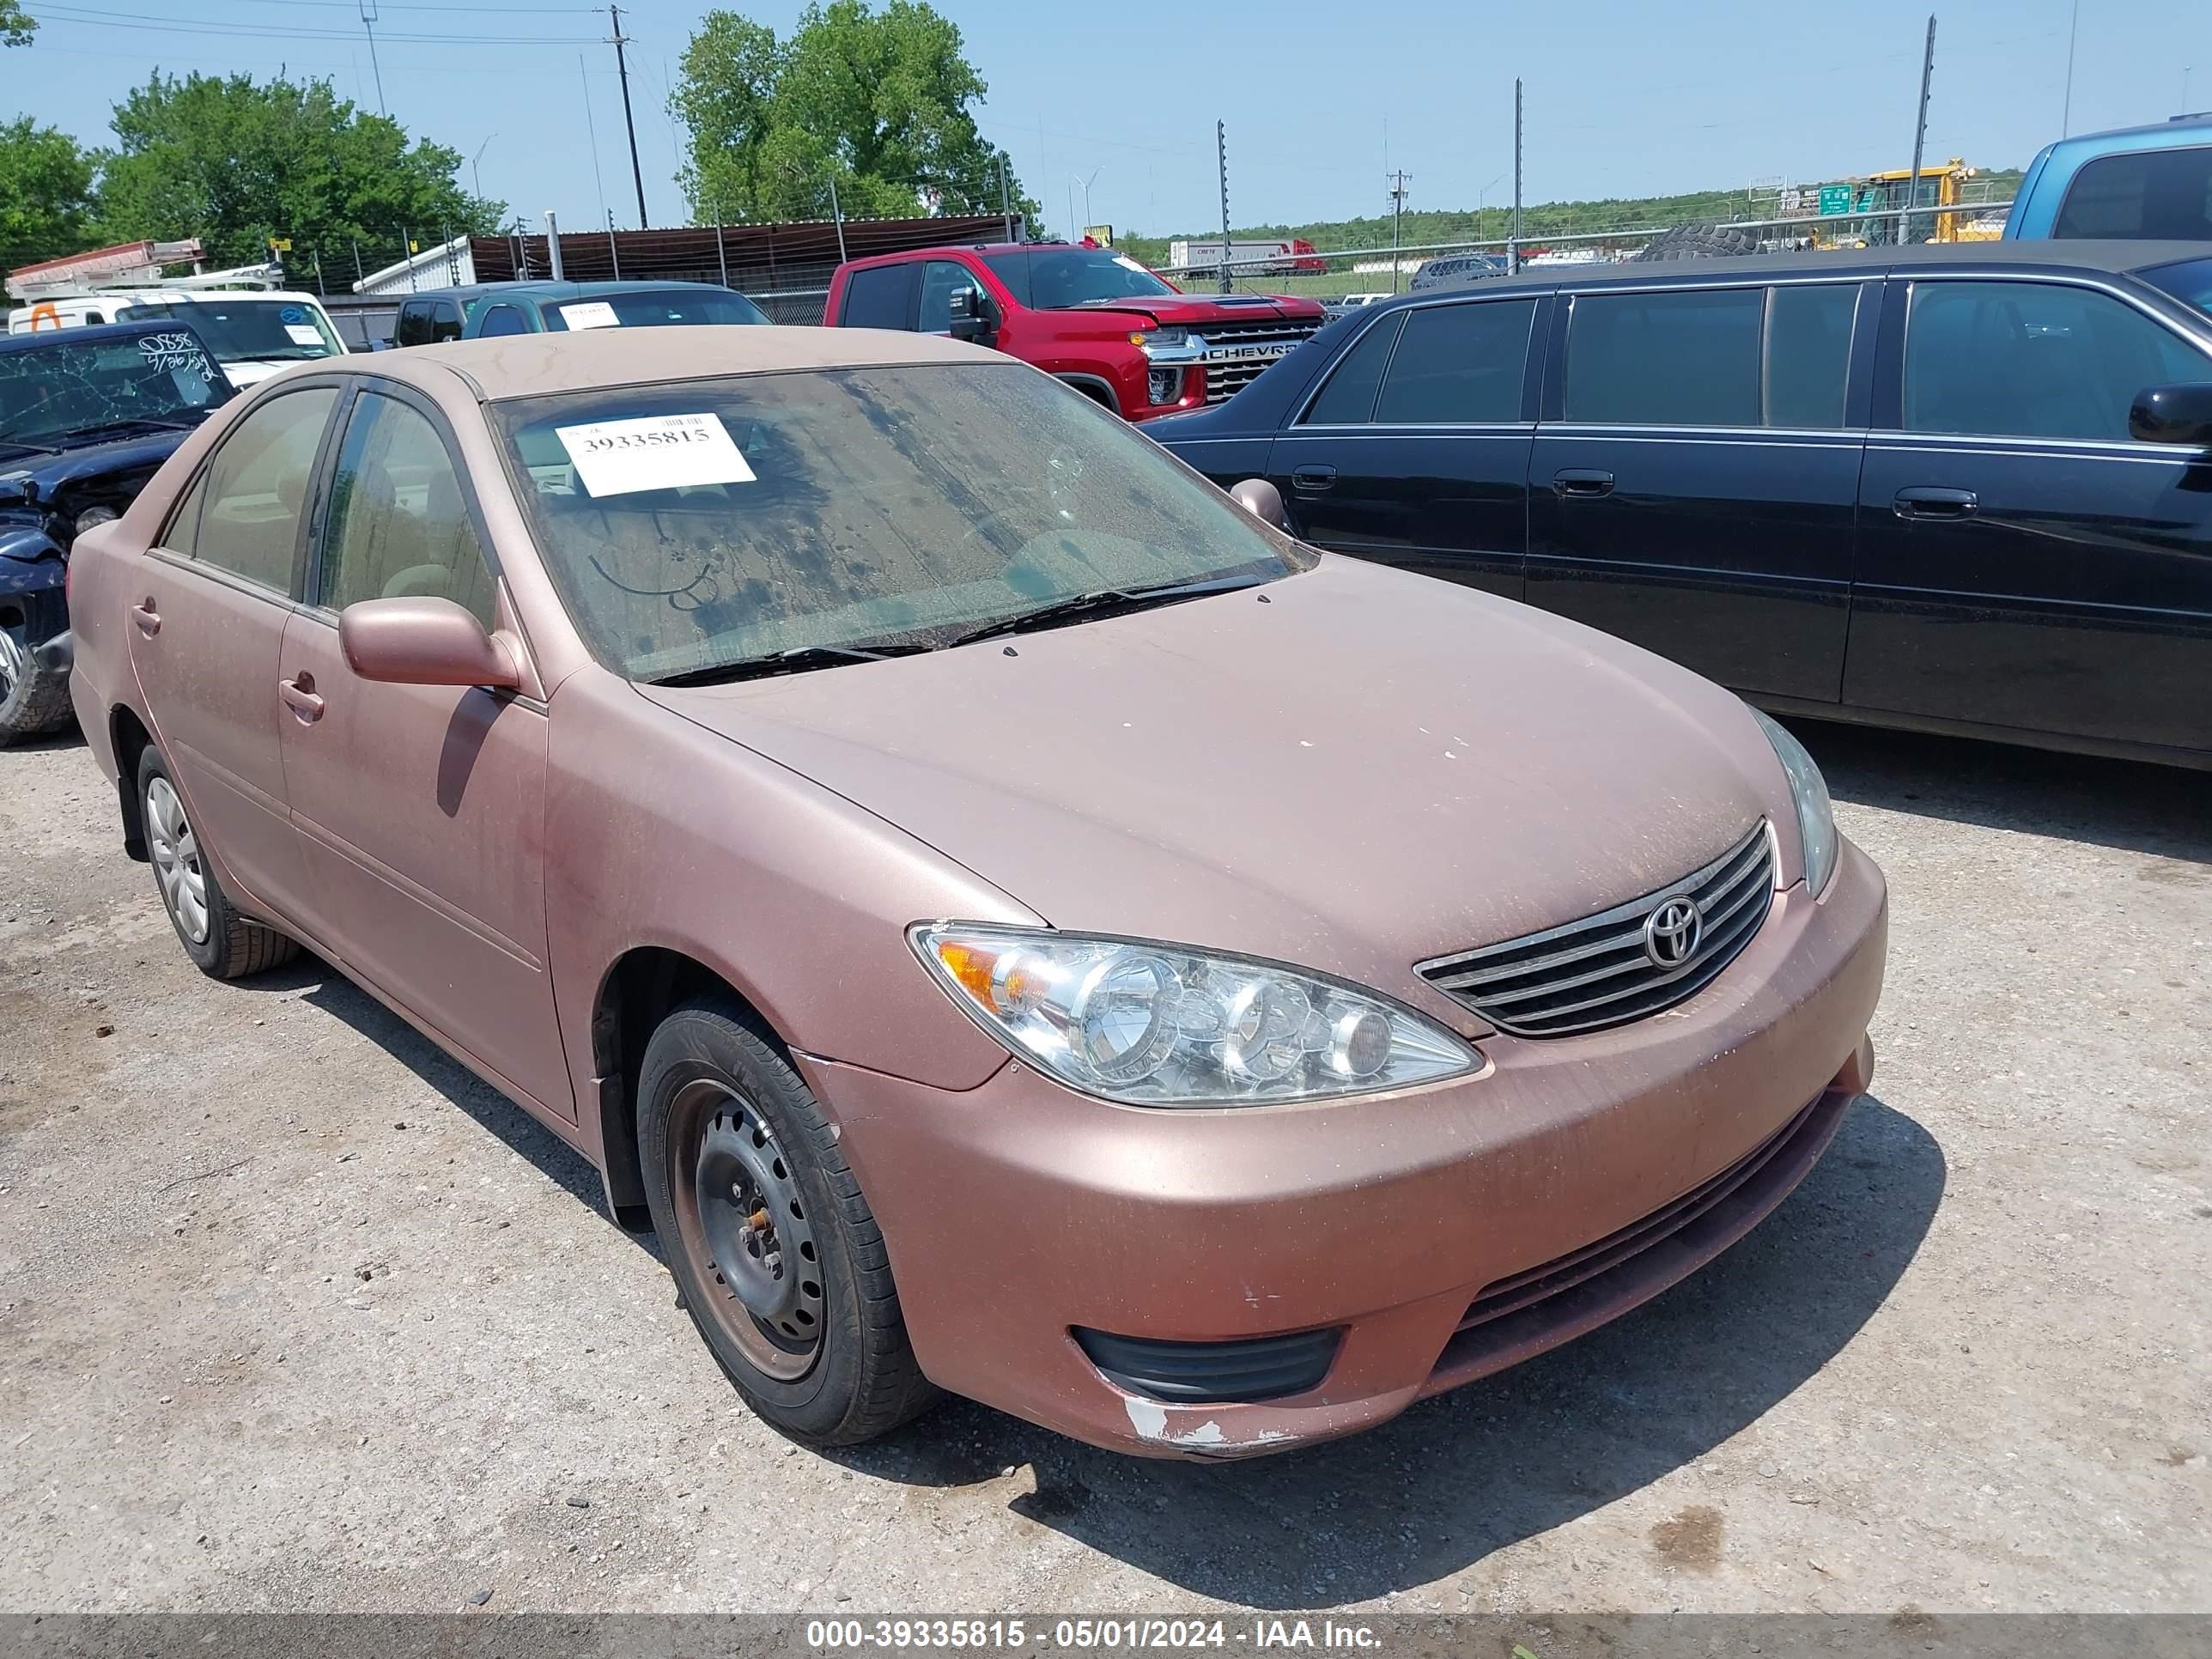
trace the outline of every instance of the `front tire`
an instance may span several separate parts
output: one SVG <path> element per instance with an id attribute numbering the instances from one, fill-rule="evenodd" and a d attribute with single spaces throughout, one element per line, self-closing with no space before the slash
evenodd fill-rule
<path id="1" fill-rule="evenodd" d="M 67 673 L 52 672 L 40 665 L 32 655 L 26 629 L 0 623 L 0 747 L 63 729 L 70 723 L 72 714 Z"/>
<path id="2" fill-rule="evenodd" d="M 228 981 L 272 969 L 293 959 L 299 952 L 296 942 L 266 925 L 241 915 L 230 902 L 203 851 L 181 798 L 158 750 L 149 743 L 140 755 L 137 785 L 147 849 L 163 907 L 189 958 L 210 976 Z"/>
<path id="3" fill-rule="evenodd" d="M 936 1397 L 911 1353 L 881 1233 L 826 1120 L 803 1080 L 760 1030 L 726 1002 L 703 999 L 672 1012 L 649 1041 L 639 1081 L 641 1152 L 648 1206 L 688 1312 L 724 1371 L 757 1414 L 786 1435 L 819 1446 L 854 1444 L 886 1433 L 924 1410 Z"/>

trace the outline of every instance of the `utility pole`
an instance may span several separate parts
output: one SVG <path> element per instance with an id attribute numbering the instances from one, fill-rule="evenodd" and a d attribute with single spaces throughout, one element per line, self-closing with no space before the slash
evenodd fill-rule
<path id="1" fill-rule="evenodd" d="M 842 215 L 833 169 L 829 180 L 829 185 L 841 264 L 847 262 L 848 258 L 842 226 Z"/>
<path id="2" fill-rule="evenodd" d="M 376 0 L 360 0 L 360 12 L 367 36 L 379 99 L 380 114 L 387 114 L 380 76 L 380 66 L 377 60 L 373 26 L 378 16 Z"/>
<path id="3" fill-rule="evenodd" d="M 1514 145 L 1514 197 L 1511 232 L 1508 252 L 1508 270 L 1510 275 L 1520 270 L 1520 243 L 1522 230 L 1522 82 L 1517 76 L 1515 84 Z"/>
<path id="4" fill-rule="evenodd" d="M 610 5 L 609 9 L 613 29 L 611 42 L 615 47 L 641 229 L 648 228 L 648 222 L 623 51 L 628 40 L 620 27 L 618 6 Z"/>
<path id="5" fill-rule="evenodd" d="M 1013 242 L 1014 237 L 1006 172 L 1006 153 L 1001 149 L 996 157 L 1000 191 L 1006 241 Z"/>
<path id="6" fill-rule="evenodd" d="M 1401 244 L 1401 228 L 1403 202 L 1408 193 L 1407 184 L 1411 176 L 1401 168 L 1389 174 L 1392 187 L 1389 193 L 1393 206 L 1392 274 L 1392 291 L 1394 295 L 1399 291 L 1401 265 L 1398 252 Z"/>
<path id="7" fill-rule="evenodd" d="M 1911 210 L 1917 204 L 1917 193 L 1923 163 L 1936 26 L 1936 16 L 1931 13 L 1928 21 L 1912 161 L 1912 169 L 1905 206 L 1899 210 L 1895 240 L 1899 246 L 1910 241 Z"/>
<path id="8" fill-rule="evenodd" d="M 1217 120 L 1217 157 L 1221 208 L 1222 252 L 1219 270 L 1219 292 L 1225 294 L 1231 293 L 1230 214 L 1226 175 L 1225 147 L 1225 121 Z"/>
<path id="9" fill-rule="evenodd" d="M 2073 0 L 2070 15 L 2065 87 L 2062 114 L 2062 138 L 2070 134 L 2070 111 L 2071 87 L 2074 71 L 2075 46 L 2078 32 L 2079 0 Z"/>

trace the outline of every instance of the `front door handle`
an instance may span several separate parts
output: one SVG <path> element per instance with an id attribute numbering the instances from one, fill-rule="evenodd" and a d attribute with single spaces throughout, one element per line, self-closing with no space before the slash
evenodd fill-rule
<path id="1" fill-rule="evenodd" d="M 325 707 L 324 699 L 314 691 L 313 675 L 303 672 L 295 678 L 282 680 L 279 685 L 280 696 L 302 725 L 312 725 L 321 717 Z"/>
<path id="2" fill-rule="evenodd" d="M 159 633 L 162 621 L 155 607 L 154 598 L 150 596 L 141 604 L 131 607 L 131 615 L 143 635 L 149 638 Z"/>
<path id="3" fill-rule="evenodd" d="M 1555 494 L 1563 498 L 1571 496 L 1600 497 L 1610 495 L 1616 485 L 1613 472 L 1597 469 L 1568 468 L 1555 472 L 1553 483 Z"/>
<path id="4" fill-rule="evenodd" d="M 1972 516 L 1978 512 L 1978 496 L 1974 491 L 1953 488 L 1922 486 L 1899 489 L 1893 499 L 1893 512 L 1901 519 L 1960 520 Z"/>
<path id="5" fill-rule="evenodd" d="M 1332 465 L 1307 465 L 1293 467 L 1291 476 L 1294 489 L 1305 491 L 1322 491 L 1329 489 L 1335 480 L 1337 471 Z"/>

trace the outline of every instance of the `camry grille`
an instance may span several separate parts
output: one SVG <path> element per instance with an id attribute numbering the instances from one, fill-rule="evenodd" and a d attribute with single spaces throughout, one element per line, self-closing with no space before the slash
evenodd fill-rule
<path id="1" fill-rule="evenodd" d="M 1505 1031 L 1528 1036 L 1555 1036 L 1600 1029 L 1645 1017 L 1686 1000 L 1716 978 L 1754 935 L 1771 907 L 1774 875 L 1773 840 L 1763 821 L 1718 859 L 1655 892 L 1559 927 L 1415 964 L 1419 975 Z"/>

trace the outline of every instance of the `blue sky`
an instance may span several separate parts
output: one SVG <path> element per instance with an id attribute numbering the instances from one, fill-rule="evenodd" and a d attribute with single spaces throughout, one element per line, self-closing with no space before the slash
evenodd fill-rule
<path id="1" fill-rule="evenodd" d="M 957 23 L 990 90 L 983 131 L 1006 148 L 1054 231 L 1086 210 L 1091 220 L 1161 234 L 1216 221 L 1212 122 L 1228 122 L 1231 215 L 1238 223 L 1326 219 L 1383 209 L 1385 160 L 1412 173 L 1410 207 L 1452 208 L 1510 200 L 1512 79 L 1526 81 L 1526 191 L 1528 201 L 1831 178 L 1909 163 L 1926 1 L 1713 0 L 1701 5 L 1422 0 L 1117 0 L 1095 6 L 1056 0 L 935 0 Z M 636 218 L 605 13 L 570 0 L 377 1 L 383 98 L 410 130 L 479 155 L 483 191 L 531 217 L 552 206 L 574 228 L 598 220 L 605 202 L 625 228 Z M 35 47 L 0 56 L 0 117 L 27 112 L 100 143 L 110 104 L 153 69 L 325 76 L 371 109 L 379 98 L 356 0 L 27 0 L 43 26 Z M 1942 0 L 1928 154 L 2016 166 L 2060 131 L 2072 0 Z M 2212 108 L 2212 6 L 2203 0 L 2081 0 L 2070 107 L 2075 131 L 2161 118 L 2185 106 Z M 623 9 L 648 208 L 655 225 L 683 222 L 666 82 L 703 7 L 694 0 L 641 0 Z M 787 33 L 800 0 L 757 0 L 735 8 Z"/>

